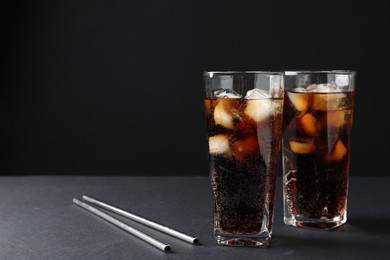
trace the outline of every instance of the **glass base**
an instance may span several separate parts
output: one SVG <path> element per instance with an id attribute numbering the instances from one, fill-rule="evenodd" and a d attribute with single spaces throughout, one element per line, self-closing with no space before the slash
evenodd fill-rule
<path id="1" fill-rule="evenodd" d="M 229 234 L 224 234 L 220 233 L 215 235 L 216 243 L 219 245 L 231 246 L 250 247 L 267 247 L 270 245 L 271 241 L 271 234 L 267 233 L 267 234 L 255 235 L 251 235 Z"/>
<path id="2" fill-rule="evenodd" d="M 284 216 L 284 223 L 295 227 L 299 227 L 317 229 L 327 230 L 331 230 L 336 228 L 346 223 L 347 219 L 347 217 L 346 212 L 342 215 L 331 218 L 322 218 L 318 219 L 301 217 L 299 216 L 289 215 L 288 217 Z"/>

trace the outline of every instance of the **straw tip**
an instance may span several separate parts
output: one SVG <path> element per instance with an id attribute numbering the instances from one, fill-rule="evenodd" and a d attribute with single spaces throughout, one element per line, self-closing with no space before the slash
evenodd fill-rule
<path id="1" fill-rule="evenodd" d="M 79 200 L 77 198 L 73 198 L 72 200 L 75 204 L 79 203 Z"/>
<path id="2" fill-rule="evenodd" d="M 171 249 L 172 248 L 168 245 L 167 244 L 164 248 L 165 253 L 166 252 L 169 252 Z"/>
<path id="3" fill-rule="evenodd" d="M 196 236 L 193 240 L 193 244 L 197 245 L 199 242 L 199 240 Z"/>

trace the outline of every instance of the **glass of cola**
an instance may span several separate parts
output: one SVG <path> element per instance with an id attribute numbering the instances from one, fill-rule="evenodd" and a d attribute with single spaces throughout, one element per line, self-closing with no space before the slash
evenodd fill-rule
<path id="1" fill-rule="evenodd" d="M 355 71 L 285 71 L 285 93 L 283 119 L 282 159 L 283 169 L 284 223 L 298 227 L 318 228 L 327 230 L 335 228 L 347 222 L 347 204 L 348 182 L 351 148 L 351 132 L 354 113 Z"/>
<path id="2" fill-rule="evenodd" d="M 204 99 L 209 155 L 209 165 L 213 198 L 214 222 L 214 236 L 218 245 L 266 247 L 270 244 L 272 231 L 274 207 L 274 197 L 281 143 L 283 103 L 284 94 L 283 81 L 283 72 L 243 71 L 204 72 L 205 101 Z"/>

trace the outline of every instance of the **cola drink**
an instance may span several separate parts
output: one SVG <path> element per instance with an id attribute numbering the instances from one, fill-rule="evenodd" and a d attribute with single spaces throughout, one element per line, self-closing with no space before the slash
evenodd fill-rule
<path id="1" fill-rule="evenodd" d="M 204 101 L 207 130 L 209 169 L 211 180 L 214 228 L 213 233 L 217 245 L 266 247 L 270 245 L 272 232 L 274 208 L 274 198 L 281 143 L 282 120 L 284 92 L 283 91 L 283 72 L 255 71 L 212 71 L 204 73 L 205 100 Z"/>
<path id="2" fill-rule="evenodd" d="M 331 229 L 346 222 L 346 214 L 351 144 L 351 132 L 354 110 L 354 91 L 342 91 L 334 84 L 318 84 L 304 88 L 295 88 L 287 90 L 285 94 L 283 136 L 283 183 L 285 215 L 285 223 L 296 226 Z"/>
<path id="3" fill-rule="evenodd" d="M 221 98 L 205 99 L 205 105 L 209 151 L 209 157 L 214 206 L 214 233 L 218 239 L 227 235 L 238 234 L 249 236 L 263 233 L 266 237 L 270 236 L 272 229 L 275 185 L 277 174 L 281 137 L 283 98 L 274 99 L 264 98 L 253 99 L 241 98 L 231 98 L 227 96 Z M 239 245 L 243 240 L 237 239 L 228 241 L 228 245 Z M 263 245 L 269 243 L 262 241 Z"/>

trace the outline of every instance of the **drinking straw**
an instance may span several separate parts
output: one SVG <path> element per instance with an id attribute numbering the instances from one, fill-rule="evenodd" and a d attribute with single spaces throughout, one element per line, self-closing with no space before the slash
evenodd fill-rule
<path id="1" fill-rule="evenodd" d="M 118 208 L 98 200 L 85 195 L 84 196 L 83 194 L 82 199 L 98 206 L 107 210 L 108 210 L 125 217 L 137 222 L 155 229 L 172 236 L 192 244 L 197 244 L 199 243 L 199 239 L 197 237 L 193 237 L 173 229 L 136 215 L 127 211 Z"/>
<path id="2" fill-rule="evenodd" d="M 94 214 L 100 217 L 114 225 L 122 229 L 140 239 L 165 252 L 171 251 L 170 250 L 170 246 L 161 242 L 154 238 L 130 226 L 111 216 L 75 198 L 73 198 L 73 202 L 77 205 Z"/>

